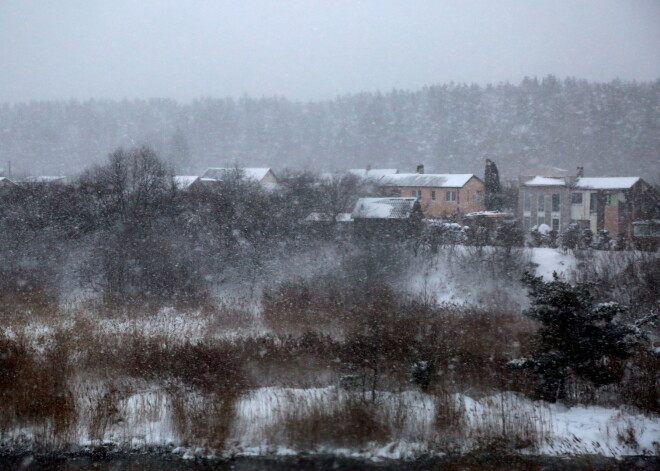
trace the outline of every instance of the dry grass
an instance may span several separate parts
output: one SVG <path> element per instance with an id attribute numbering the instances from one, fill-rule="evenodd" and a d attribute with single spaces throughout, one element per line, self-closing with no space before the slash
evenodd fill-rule
<path id="1" fill-rule="evenodd" d="M 549 435 L 549 418 L 544 416 L 542 408 L 532 407 L 525 408 L 515 394 L 503 392 L 480 401 L 479 406 L 471 413 L 472 421 L 470 425 L 469 436 L 478 449 L 490 451 L 523 450 L 538 451 L 539 447 Z"/>
<path id="2" fill-rule="evenodd" d="M 460 452 L 460 448 L 465 441 L 467 434 L 468 423 L 464 404 L 461 400 L 444 390 L 440 389 L 435 392 L 435 412 L 433 420 L 433 426 L 436 432 L 433 442 L 433 447 L 445 453 Z"/>
<path id="3" fill-rule="evenodd" d="M 68 385 L 68 380 L 70 373 L 68 351 L 56 341 L 41 355 L 35 351 L 21 338 L 13 339 L 3 335 L 0 339 L 0 430 L 7 432 L 16 427 L 27 426 L 37 427 L 39 433 L 51 443 L 66 443 L 70 437 L 70 433 L 77 417 L 75 402 Z"/>
<path id="4" fill-rule="evenodd" d="M 184 446 L 202 446 L 217 452 L 223 451 L 235 418 L 236 406 L 239 396 L 239 391 L 218 390 L 203 394 L 195 393 L 186 388 L 178 387 L 170 387 L 168 393 L 172 424 Z"/>
<path id="5" fill-rule="evenodd" d="M 295 449 L 304 450 L 316 450 L 322 447 L 362 447 L 370 443 L 383 445 L 389 442 L 392 434 L 388 418 L 379 410 L 378 405 L 363 400 L 359 397 L 354 395 L 343 397 L 337 395 L 326 401 L 318 401 L 288 408 L 270 433 L 277 441 Z"/>

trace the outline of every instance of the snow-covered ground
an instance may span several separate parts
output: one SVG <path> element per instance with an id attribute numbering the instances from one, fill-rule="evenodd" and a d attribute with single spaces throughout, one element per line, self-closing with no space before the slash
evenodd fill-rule
<path id="1" fill-rule="evenodd" d="M 577 262 L 572 252 L 558 249 L 548 248 L 529 248 L 531 255 L 531 261 L 536 265 L 535 270 L 537 276 L 541 276 L 546 280 L 552 280 L 553 273 L 557 273 L 560 277 L 566 277 L 576 268 Z"/>
<path id="2" fill-rule="evenodd" d="M 571 408 L 532 401 L 513 393 L 503 393 L 478 399 L 458 394 L 452 397 L 464 412 L 466 426 L 456 438 L 455 449 L 466 452 L 499 437 L 511 439 L 517 435 L 532 439 L 520 446 L 520 452 L 553 455 L 595 454 L 614 457 L 627 455 L 656 454 L 660 452 L 660 421 L 654 418 L 609 408 L 580 406 Z M 312 449 L 300 449 L 286 439 L 288 433 L 281 428 L 287 415 L 294 411 L 299 416 L 321 408 L 329 408 L 346 399 L 347 392 L 334 387 L 301 389 L 269 387 L 253 390 L 239 400 L 225 454 L 253 456 L 306 452 L 335 454 L 354 457 L 400 459 L 412 458 L 429 453 L 442 453 L 444 449 L 437 446 L 444 433 L 434 427 L 436 403 L 433 396 L 416 391 L 396 393 L 379 393 L 376 405 L 393 428 L 390 441 L 349 448 L 320 443 Z M 102 439 L 91 437 L 89 423 L 80 423 L 71 439 L 71 446 L 89 447 L 99 443 L 113 444 L 122 449 L 166 448 L 190 455 L 209 455 L 215 453 L 202 443 L 186 443 L 178 436 L 171 414 L 171 402 L 164 390 L 146 389 L 119 398 L 116 409 L 106 422 Z M 44 438 L 40 430 L 25 428 L 6 434 L 4 442 L 29 444 Z M 78 398 L 81 405 L 87 401 Z"/>

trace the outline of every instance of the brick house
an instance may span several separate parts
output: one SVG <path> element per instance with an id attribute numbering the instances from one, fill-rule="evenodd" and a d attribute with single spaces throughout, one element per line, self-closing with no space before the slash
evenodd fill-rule
<path id="1" fill-rule="evenodd" d="M 629 238 L 633 235 L 633 222 L 653 217 L 658 198 L 658 191 L 639 177 L 604 177 L 586 178 L 582 177 L 577 179 L 571 190 L 571 219 L 577 222 L 584 228 L 588 228 L 595 232 L 605 229 L 613 236 L 621 234 Z"/>
<path id="2" fill-rule="evenodd" d="M 379 181 L 381 187 L 390 188 L 401 197 L 415 197 L 418 201 L 426 218 L 442 218 L 462 215 L 485 210 L 484 197 L 484 182 L 473 174 L 424 174 L 421 165 L 417 173 L 402 173 L 383 176 Z"/>

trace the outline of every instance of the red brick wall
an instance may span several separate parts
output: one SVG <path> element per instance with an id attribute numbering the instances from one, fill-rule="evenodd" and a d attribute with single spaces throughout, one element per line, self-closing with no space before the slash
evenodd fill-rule
<path id="1" fill-rule="evenodd" d="M 442 188 L 420 187 L 399 187 L 399 195 L 403 197 L 409 197 L 414 196 L 413 191 L 422 191 L 422 196 L 420 202 L 425 217 L 430 218 L 439 218 L 485 210 L 484 201 L 484 185 L 478 178 L 472 177 L 463 188 Z M 456 201 L 446 201 L 446 191 L 455 191 L 457 196 Z M 436 197 L 435 201 L 432 200 L 432 191 L 435 191 Z"/>

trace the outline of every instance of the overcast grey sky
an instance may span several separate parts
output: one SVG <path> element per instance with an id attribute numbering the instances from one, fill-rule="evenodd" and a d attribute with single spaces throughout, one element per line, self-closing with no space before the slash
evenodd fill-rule
<path id="1" fill-rule="evenodd" d="M 350 0 L 215 0 L 0 0 L 0 100 L 13 102 L 35 99 L 167 97 L 185 101 L 203 96 L 280 95 L 295 99 L 321 99 L 362 91 L 418 88 L 424 85 L 448 82 L 519 82 L 523 77 L 553 74 L 602 81 L 615 78 L 645 80 L 660 78 L 660 0 L 430 0 L 426 1 Z"/>

